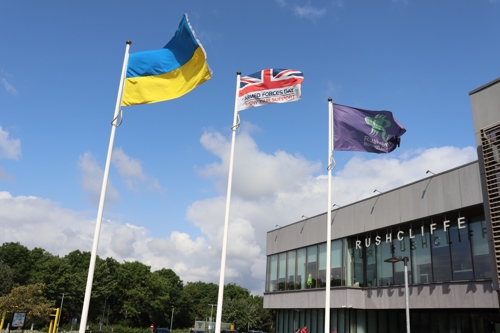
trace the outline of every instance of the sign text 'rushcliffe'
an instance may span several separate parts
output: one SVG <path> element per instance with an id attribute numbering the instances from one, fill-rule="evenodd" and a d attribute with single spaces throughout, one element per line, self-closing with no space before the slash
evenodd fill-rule
<path id="1" fill-rule="evenodd" d="M 401 230 L 395 234 L 396 240 L 403 241 L 405 236 L 408 236 L 412 247 L 416 246 L 415 242 L 411 240 L 415 238 L 415 235 L 413 234 L 414 230 L 410 229 L 406 232 Z M 462 229 L 467 228 L 467 219 L 464 217 L 459 217 L 457 220 L 458 229 Z M 443 231 L 446 233 L 451 226 L 450 220 L 446 220 L 442 222 Z M 432 236 L 437 229 L 438 225 L 437 223 L 431 223 L 429 227 L 430 236 L 431 234 Z M 385 236 L 385 243 L 392 243 L 393 237 L 393 233 L 387 233 Z M 382 236 L 377 235 L 374 239 L 374 244 L 377 246 L 381 244 L 383 240 Z M 365 247 L 370 247 L 372 242 L 372 238 L 365 238 L 364 242 Z M 441 241 L 440 237 L 437 236 L 433 238 L 434 245 L 439 246 Z M 356 240 L 356 249 L 362 249 L 362 240 Z M 420 229 L 421 236 L 425 236 L 425 229 L 422 225 Z"/>

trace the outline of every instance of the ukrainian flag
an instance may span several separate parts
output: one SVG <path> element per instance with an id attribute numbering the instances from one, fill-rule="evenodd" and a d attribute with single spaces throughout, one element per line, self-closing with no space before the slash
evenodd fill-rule
<path id="1" fill-rule="evenodd" d="M 212 73 L 206 61 L 206 54 L 199 40 L 198 41 L 185 13 L 174 36 L 163 49 L 139 52 L 131 54 L 129 58 L 127 72 L 125 80 L 121 105 L 125 106 L 154 103 L 178 98 L 189 92 L 212 77 Z"/>

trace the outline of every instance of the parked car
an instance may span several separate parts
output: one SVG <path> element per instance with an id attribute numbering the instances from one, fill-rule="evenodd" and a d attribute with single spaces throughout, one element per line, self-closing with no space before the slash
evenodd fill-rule
<path id="1" fill-rule="evenodd" d="M 156 328 L 157 333 L 171 333 L 169 329 L 167 328 Z"/>
<path id="2" fill-rule="evenodd" d="M 206 333 L 206 332 L 202 330 L 198 330 L 194 329 L 196 330 L 190 330 L 190 332 L 188 333 Z"/>
<path id="3" fill-rule="evenodd" d="M 248 333 L 265 333 L 261 330 L 249 330 Z"/>

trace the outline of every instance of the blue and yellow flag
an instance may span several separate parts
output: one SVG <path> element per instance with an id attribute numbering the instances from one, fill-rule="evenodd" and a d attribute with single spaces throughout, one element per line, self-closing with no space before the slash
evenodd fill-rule
<path id="1" fill-rule="evenodd" d="M 206 54 L 201 44 L 196 37 L 194 32 L 188 21 L 187 15 L 185 13 L 173 38 L 161 50 L 144 51 L 131 54 L 129 58 L 122 99 L 122 106 L 154 103 L 174 99 L 186 94 L 212 77 L 212 73 L 206 61 Z"/>

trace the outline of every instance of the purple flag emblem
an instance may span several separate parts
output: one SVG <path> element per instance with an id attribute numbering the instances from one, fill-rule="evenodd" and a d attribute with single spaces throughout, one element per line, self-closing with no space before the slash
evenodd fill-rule
<path id="1" fill-rule="evenodd" d="M 392 112 L 388 111 L 373 111 L 335 104 L 333 105 L 334 137 L 334 150 L 343 151 L 355 151 L 377 153 L 388 153 L 393 151 L 400 143 L 400 137 L 407 131 L 393 116 Z"/>

